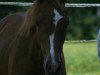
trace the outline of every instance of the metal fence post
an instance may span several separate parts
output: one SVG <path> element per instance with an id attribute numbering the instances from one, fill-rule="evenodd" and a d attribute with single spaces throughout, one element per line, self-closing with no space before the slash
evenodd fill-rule
<path id="1" fill-rule="evenodd" d="M 99 29 L 98 36 L 98 51 L 99 63 L 100 61 L 100 31 Z"/>

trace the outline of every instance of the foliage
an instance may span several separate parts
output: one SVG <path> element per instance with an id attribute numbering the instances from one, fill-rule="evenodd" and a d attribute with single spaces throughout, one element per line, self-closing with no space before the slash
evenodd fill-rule
<path id="1" fill-rule="evenodd" d="M 81 42 L 75 43 L 67 42 L 66 44 L 65 42 L 63 49 L 64 47 L 64 54 L 66 63 L 66 67 L 67 69 L 68 75 L 100 75 L 100 63 L 98 61 L 97 50 L 96 46 L 97 48 L 97 42 Z"/>
<path id="2" fill-rule="evenodd" d="M 0 5 L 0 19 L 1 19 L 6 16 L 13 13 L 20 11 L 24 10 L 23 9 L 23 7 L 14 6 L 4 5 Z"/>
<path id="3" fill-rule="evenodd" d="M 97 18 L 96 13 L 97 9 L 95 8 L 68 8 L 69 12 L 68 10 L 70 19 L 70 24 L 67 31 L 67 39 L 70 40 L 82 40 L 83 39 L 87 40 L 96 39 L 97 37 L 97 27 L 98 29 L 97 22 Z"/>

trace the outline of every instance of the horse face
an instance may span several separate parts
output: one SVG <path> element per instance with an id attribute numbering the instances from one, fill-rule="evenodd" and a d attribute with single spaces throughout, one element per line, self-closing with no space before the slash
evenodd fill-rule
<path id="1" fill-rule="evenodd" d="M 55 9 L 54 10 L 54 19 L 53 17 L 54 21 L 55 22 L 53 22 L 55 26 L 54 29 L 53 33 L 49 36 L 50 41 L 49 39 L 50 43 L 50 47 L 49 51 L 50 49 L 50 54 L 47 60 L 46 61 L 45 66 L 47 71 L 49 75 L 66 75 L 65 65 L 64 60 L 63 49 L 62 51 L 63 47 L 63 44 L 65 39 L 66 29 L 66 28 L 68 24 L 66 23 L 68 23 L 68 19 L 64 17 L 64 15 L 60 13 L 60 12 Z"/>
<path id="2" fill-rule="evenodd" d="M 65 41 L 66 28 L 68 24 L 68 19 L 64 17 L 64 14 L 61 14 L 58 10 L 54 9 L 53 10 L 53 17 L 51 17 L 45 18 L 44 22 L 43 20 L 38 23 L 38 28 L 37 26 L 39 41 L 39 43 L 41 47 L 42 53 L 44 57 L 44 63 L 43 65 L 45 72 L 46 75 L 56 75 L 54 74 L 61 75 L 66 75 L 65 67 L 64 62 L 64 58 L 62 49 L 63 47 L 64 39 Z M 45 15 L 48 16 L 50 15 Z"/>
<path id="3" fill-rule="evenodd" d="M 53 2 L 52 0 L 45 0 L 49 2 L 46 2 L 43 4 L 44 5 L 43 8 L 41 7 L 43 9 L 42 11 L 45 11 L 45 12 L 42 12 L 42 15 L 39 17 L 39 21 L 37 22 L 37 35 L 38 35 L 38 43 L 41 47 L 42 54 L 44 59 L 43 67 L 44 67 L 45 75 L 66 75 L 65 63 L 64 65 L 63 44 L 65 39 L 65 34 L 66 34 L 66 28 L 68 24 L 68 17 L 67 17 L 67 14 L 64 7 L 65 0 L 54 0 Z M 49 5 L 51 3 L 51 5 Z M 43 9 L 45 7 L 45 9 Z M 60 6 L 61 3 L 61 6 Z"/>

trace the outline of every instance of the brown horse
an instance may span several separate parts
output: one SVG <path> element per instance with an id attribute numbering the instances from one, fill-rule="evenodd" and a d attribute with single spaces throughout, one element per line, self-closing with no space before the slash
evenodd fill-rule
<path id="1" fill-rule="evenodd" d="M 63 51 L 63 44 L 65 39 L 66 29 L 68 25 L 68 18 L 65 7 L 65 0 L 36 0 L 30 9 L 25 12 L 21 12 L 10 15 L 3 19 L 0 23 L 0 75 L 66 75 L 66 71 L 65 67 Z"/>

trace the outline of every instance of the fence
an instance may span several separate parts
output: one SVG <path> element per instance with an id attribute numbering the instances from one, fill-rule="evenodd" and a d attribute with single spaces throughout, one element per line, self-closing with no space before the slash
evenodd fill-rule
<path id="1" fill-rule="evenodd" d="M 87 3 L 81 4 L 71 3 L 67 3 L 66 2 L 65 7 L 100 7 L 100 4 L 91 4 Z M 0 2 L 0 5 L 8 5 L 21 6 L 31 6 L 33 3 L 20 2 Z"/>

